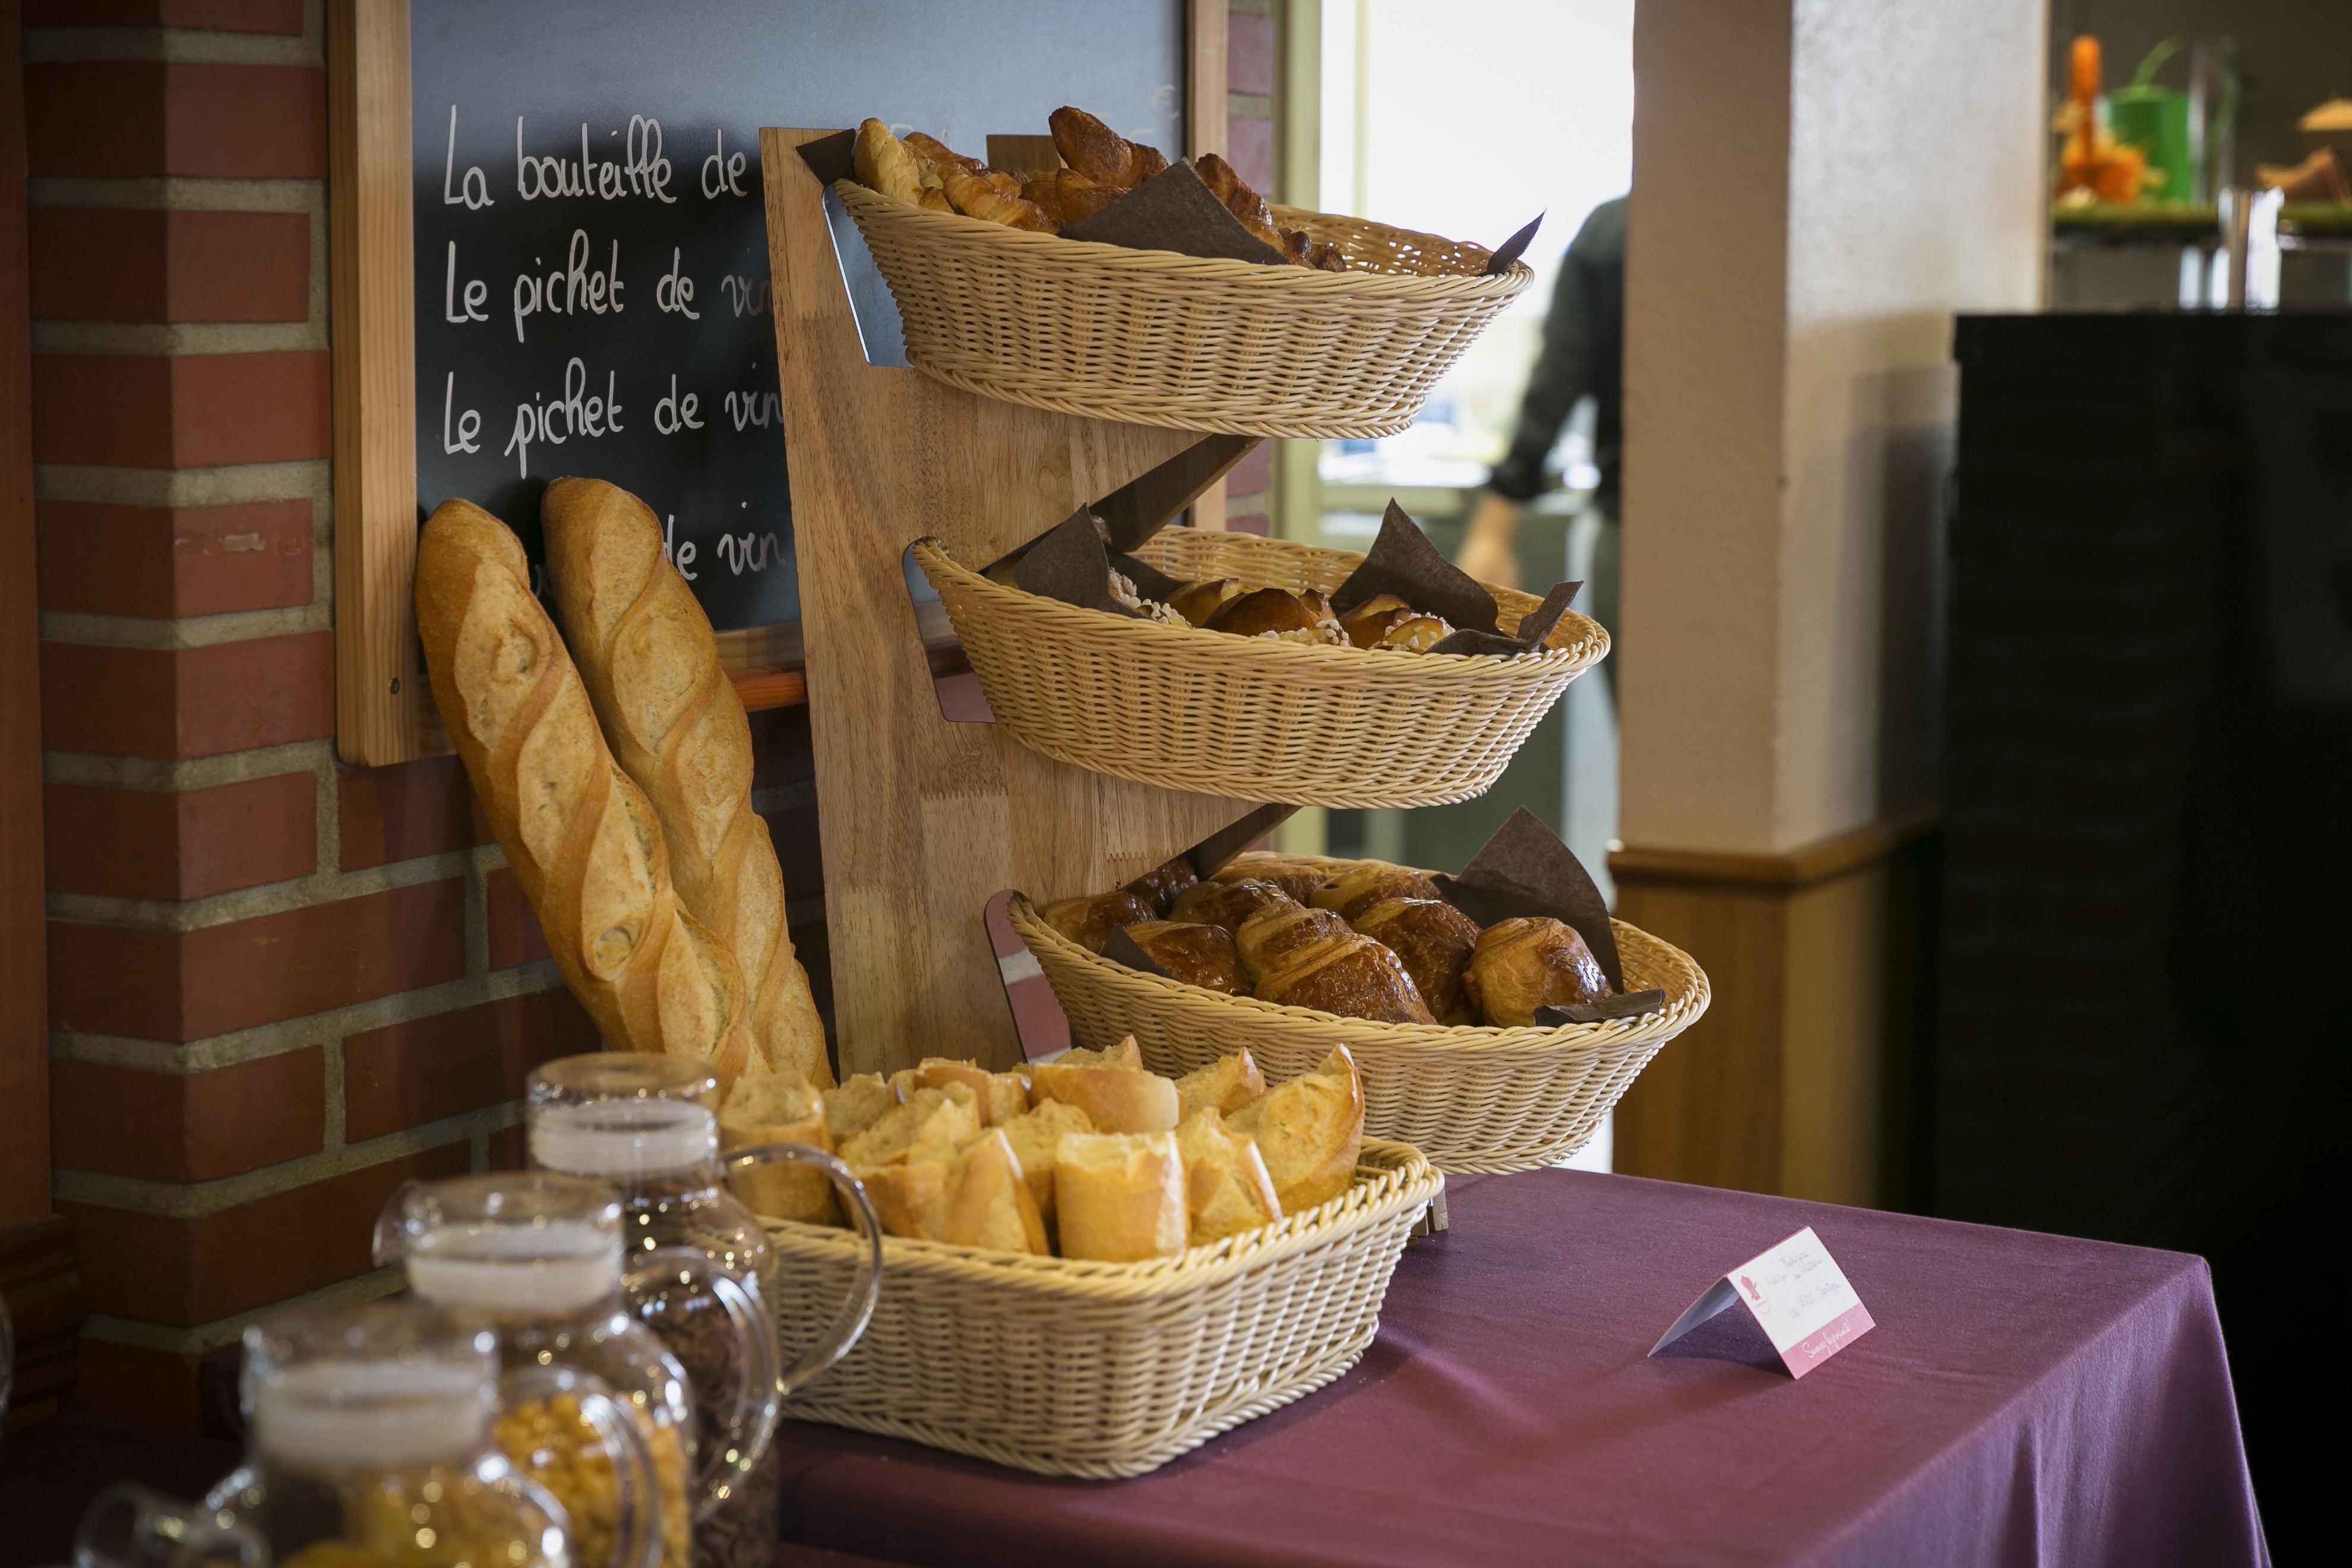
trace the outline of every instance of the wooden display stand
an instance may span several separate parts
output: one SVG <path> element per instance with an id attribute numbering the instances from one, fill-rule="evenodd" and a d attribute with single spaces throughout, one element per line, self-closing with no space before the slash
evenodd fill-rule
<path id="1" fill-rule="evenodd" d="M 1020 746 L 991 725 L 943 718 L 901 567 L 908 544 L 935 535 L 961 561 L 987 564 L 1089 503 L 1170 517 L 1245 455 L 1255 440 L 1095 421 L 993 401 L 866 359 L 828 226 L 824 184 L 798 151 L 837 132 L 766 129 L 761 139 L 773 300 L 818 795 L 840 1071 L 891 1071 L 926 1056 L 974 1057 L 1003 1068 L 1022 1056 L 982 912 L 988 898 L 1009 888 L 1042 900 L 1108 890 L 1246 815 L 1253 803 L 1160 789 L 1060 764 Z"/>

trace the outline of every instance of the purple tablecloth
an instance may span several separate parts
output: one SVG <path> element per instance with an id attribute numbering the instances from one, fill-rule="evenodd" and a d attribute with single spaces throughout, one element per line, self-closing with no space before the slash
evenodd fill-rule
<path id="1" fill-rule="evenodd" d="M 1345 1379 L 1139 1479 L 1113 1483 L 1062 1482 L 845 1430 L 791 1422 L 782 1431 L 785 1537 L 928 1566 L 1109 1561 L 1129 1565 L 1562 1563 L 2240 1564 L 2266 1563 L 2207 1271 L 2194 1257 L 1614 1176 L 1547 1172 L 1453 1181 L 1450 1231 L 1412 1244 L 1399 1267 L 1374 1346 Z M 1720 1272 L 1810 1223 L 1839 1260 L 1878 1326 L 1799 1384 L 1778 1370 L 1753 1322 L 1728 1312 L 1654 1361 L 1643 1356 L 1664 1328 Z"/>

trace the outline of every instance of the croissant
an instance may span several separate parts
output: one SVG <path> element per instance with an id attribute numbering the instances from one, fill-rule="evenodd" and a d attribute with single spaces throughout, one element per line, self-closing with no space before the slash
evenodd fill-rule
<path id="1" fill-rule="evenodd" d="M 1066 215 L 1056 182 L 1052 177 L 1040 175 L 1022 181 L 1019 193 L 1022 198 L 1036 205 L 1057 228 L 1067 226 L 1072 220 Z"/>
<path id="2" fill-rule="evenodd" d="M 1058 202 L 1065 215 L 1065 226 L 1081 222 L 1124 194 L 1122 187 L 1097 182 L 1074 168 L 1055 171 L 1053 178 Z"/>
<path id="3" fill-rule="evenodd" d="M 946 195 L 958 211 L 966 215 L 1034 232 L 1055 232 L 1045 214 L 1034 204 L 1017 195 L 1017 183 L 1013 195 L 1008 195 L 993 181 L 984 175 L 951 169 L 943 173 L 942 182 Z"/>
<path id="4" fill-rule="evenodd" d="M 1056 148 L 1066 163 L 1090 180 L 1125 192 L 1166 168 L 1166 160 L 1157 150 L 1128 141 L 1089 112 L 1066 105 L 1049 115 L 1049 125 Z"/>
<path id="5" fill-rule="evenodd" d="M 1373 939 L 1350 931 L 1297 948 L 1256 984 L 1255 997 L 1273 1004 L 1310 1008 L 1336 1015 L 1384 1022 L 1433 1024 L 1436 1021 L 1395 953 Z"/>
<path id="6" fill-rule="evenodd" d="M 1195 627 L 1203 625 L 1217 609 L 1229 600 L 1242 595 L 1245 591 L 1238 579 L 1229 577 L 1201 580 L 1184 584 L 1173 593 L 1166 602 Z"/>
<path id="7" fill-rule="evenodd" d="M 1273 224 L 1272 215 L 1263 197 L 1244 182 L 1220 155 L 1206 153 L 1193 162 L 1199 176 L 1246 230 L 1278 252 L 1287 255 L 1282 232 Z"/>
<path id="8" fill-rule="evenodd" d="M 913 132 L 902 141 L 915 161 L 923 184 L 928 187 L 937 188 L 941 184 L 945 173 L 953 168 L 976 174 L 982 167 L 981 161 L 957 153 L 928 132 Z"/>
<path id="9" fill-rule="evenodd" d="M 1219 878 L 1202 883 L 1177 898 L 1169 913 L 1174 921 L 1213 924 L 1233 931 L 1251 916 L 1269 907 L 1297 907 L 1297 901 L 1274 882 L 1250 878 L 1229 879 Z"/>
<path id="10" fill-rule="evenodd" d="M 1378 862 L 1363 862 L 1322 882 L 1307 900 L 1315 908 L 1335 910 L 1344 919 L 1353 923 L 1360 913 L 1383 900 L 1401 898 L 1436 900 L 1443 896 L 1429 878 L 1415 870 Z"/>
<path id="11" fill-rule="evenodd" d="M 1533 1024 L 1535 1009 L 1547 1005 L 1585 1003 L 1613 994 L 1600 966 L 1580 935 L 1562 921 L 1546 917 L 1518 917 L 1498 922 L 1480 934 L 1462 978 L 1465 999 L 1492 1026 L 1523 1027 Z"/>
<path id="12" fill-rule="evenodd" d="M 1366 647 L 1377 644 L 1380 632 L 1398 612 L 1412 613 L 1411 605 L 1398 595 L 1384 592 L 1374 595 L 1358 605 L 1341 618 L 1342 626 L 1354 647 Z"/>
<path id="13" fill-rule="evenodd" d="M 867 118 L 858 127 L 853 156 L 853 171 L 859 183 L 888 197 L 910 203 L 920 203 L 922 184 L 916 159 L 887 126 L 877 119 Z"/>
<path id="14" fill-rule="evenodd" d="M 1393 618 L 1382 633 L 1377 646 L 1383 648 L 1426 653 L 1437 643 L 1452 634 L 1454 628 L 1440 616 L 1420 613 L 1408 613 Z"/>
<path id="15" fill-rule="evenodd" d="M 1190 861 L 1181 856 L 1142 874 L 1124 886 L 1124 890 L 1139 896 L 1158 913 L 1164 916 L 1181 894 L 1198 884 L 1199 879 Z"/>
<path id="16" fill-rule="evenodd" d="M 1477 1011 L 1466 997 L 1462 977 L 1480 934 L 1476 923 L 1454 905 L 1440 899 L 1400 897 L 1385 899 L 1364 908 L 1351 919 L 1357 931 L 1385 945 L 1397 955 L 1432 1013 L 1444 1025 L 1470 1025 L 1479 1022 Z"/>
<path id="17" fill-rule="evenodd" d="M 1249 995 L 1251 987 L 1236 949 L 1235 936 L 1221 927 L 1203 923 L 1152 921 L 1126 927 L 1129 938 L 1174 980 L 1235 995 Z"/>
<path id="18" fill-rule="evenodd" d="M 1122 889 L 1088 898 L 1074 898 L 1047 904 L 1039 913 L 1057 932 L 1098 955 L 1112 931 L 1156 919 L 1156 912 L 1150 904 L 1134 893 Z"/>
<path id="19" fill-rule="evenodd" d="M 1349 932 L 1347 922 L 1332 910 L 1297 908 L 1270 908 L 1248 919 L 1233 934 L 1241 964 L 1255 984 L 1284 965 L 1303 950 L 1343 938 Z"/>
<path id="20" fill-rule="evenodd" d="M 1329 615 L 1328 598 L 1318 603 L 1282 588 L 1271 587 L 1239 594 L 1224 600 L 1201 624 L 1205 629 L 1244 637 L 1269 637 L 1317 646 L 1346 647 L 1346 637 L 1335 617 Z"/>
<path id="21" fill-rule="evenodd" d="M 1240 857 L 1213 873 L 1216 879 L 1256 879 L 1271 881 L 1299 904 L 1307 904 L 1329 874 L 1324 865 L 1309 858 L 1260 850 Z"/>

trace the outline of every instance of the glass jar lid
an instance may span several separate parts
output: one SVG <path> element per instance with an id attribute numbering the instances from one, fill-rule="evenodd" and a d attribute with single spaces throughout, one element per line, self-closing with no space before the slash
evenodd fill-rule
<path id="1" fill-rule="evenodd" d="M 607 1052 L 556 1059 L 535 1069 L 528 1080 L 527 1110 L 531 1157 L 542 1168 L 589 1176 L 618 1179 L 684 1169 L 713 1162 L 718 1153 L 717 1079 L 700 1065 L 653 1053 Z"/>
<path id="2" fill-rule="evenodd" d="M 256 1447 L 275 1461 L 308 1471 L 400 1468 L 464 1458 L 484 1446 L 496 1394 L 498 1366 L 495 1339 L 487 1330 L 416 1301 L 378 1301 L 360 1305 L 302 1308 L 275 1314 L 246 1330 L 243 1384 Z"/>
<path id="3" fill-rule="evenodd" d="M 618 1292 L 621 1277 L 620 1203 L 613 1190 L 598 1183 L 542 1172 L 468 1176 L 407 1184 L 394 1194 L 379 1223 L 374 1254 L 379 1264 L 402 1263 L 414 1294 L 436 1305 L 495 1312 L 567 1313 L 584 1310 Z"/>

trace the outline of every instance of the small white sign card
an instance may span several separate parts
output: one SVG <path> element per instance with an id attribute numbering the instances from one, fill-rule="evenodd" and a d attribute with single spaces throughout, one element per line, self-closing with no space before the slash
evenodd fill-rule
<path id="1" fill-rule="evenodd" d="M 1810 1226 L 1727 1272 L 1682 1314 L 1653 1348 L 1651 1356 L 1736 1303 L 1747 1310 L 1765 1332 L 1792 1379 L 1799 1379 L 1875 1325 L 1848 1280 Z"/>

